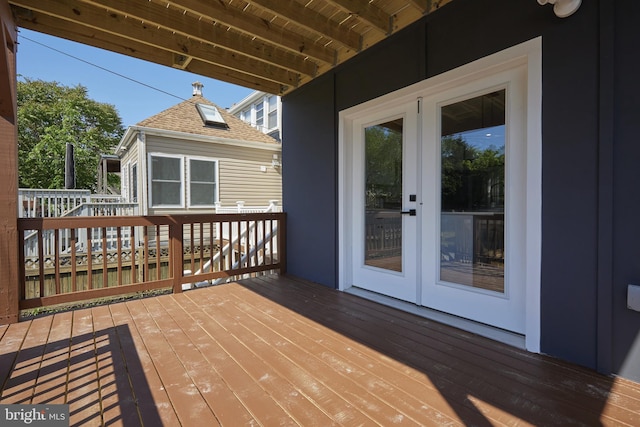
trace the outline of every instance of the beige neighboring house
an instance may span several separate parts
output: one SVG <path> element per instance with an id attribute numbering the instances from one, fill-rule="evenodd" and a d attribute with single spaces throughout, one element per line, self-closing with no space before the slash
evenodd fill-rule
<path id="1" fill-rule="evenodd" d="M 240 201 L 246 207 L 258 207 L 265 208 L 274 203 L 281 205 L 282 196 L 281 163 L 281 145 L 278 141 L 254 128 L 202 96 L 202 84 L 195 82 L 193 86 L 193 97 L 129 127 L 115 150 L 121 161 L 121 178 L 122 194 L 127 201 L 139 203 L 141 215 L 187 213 L 210 213 L 237 206 Z"/>

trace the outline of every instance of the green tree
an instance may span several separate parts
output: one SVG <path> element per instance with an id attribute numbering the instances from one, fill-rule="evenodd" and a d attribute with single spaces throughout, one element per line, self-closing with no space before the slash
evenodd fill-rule
<path id="1" fill-rule="evenodd" d="M 442 210 L 464 210 L 469 211 L 502 208 L 504 207 L 504 178 L 505 156 L 504 147 L 496 147 L 492 146 L 482 149 L 469 144 L 461 135 L 452 135 L 441 138 L 442 155 L 442 173 L 441 177 L 442 193 Z"/>
<path id="2" fill-rule="evenodd" d="M 395 122 L 391 122 L 369 127 L 365 131 L 365 157 L 367 208 L 389 208 L 401 204 L 402 188 L 402 127 Z"/>
<path id="3" fill-rule="evenodd" d="M 23 188 L 38 188 L 57 189 L 64 188 L 64 166 L 66 143 L 74 144 L 76 180 L 76 188 L 95 190 L 97 169 L 100 155 L 112 153 L 124 132 L 120 118 L 114 106 L 89 99 L 87 89 L 80 85 L 69 87 L 53 82 L 23 78 L 17 85 L 19 176 L 19 186 Z M 110 176 L 110 183 L 115 184 L 114 178 Z"/>

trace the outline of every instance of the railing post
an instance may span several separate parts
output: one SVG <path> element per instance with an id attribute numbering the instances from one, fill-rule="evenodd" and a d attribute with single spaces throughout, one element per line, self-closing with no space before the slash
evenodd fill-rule
<path id="1" fill-rule="evenodd" d="M 173 293 L 182 293 L 182 285 L 181 280 L 183 276 L 183 223 L 174 219 L 175 220 L 169 222 L 170 250 L 170 257 L 172 269 L 173 283 Z"/>
<path id="2" fill-rule="evenodd" d="M 278 228 L 278 259 L 280 266 L 280 275 L 286 275 L 287 271 L 287 266 L 286 241 L 287 237 L 286 232 L 287 228 L 286 213 L 282 213 L 279 217 L 280 217 Z"/>

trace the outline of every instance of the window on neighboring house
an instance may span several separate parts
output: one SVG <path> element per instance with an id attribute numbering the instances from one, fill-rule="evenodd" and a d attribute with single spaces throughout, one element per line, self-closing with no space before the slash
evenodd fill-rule
<path id="1" fill-rule="evenodd" d="M 213 206 L 217 199 L 217 161 L 194 159 L 189 159 L 189 206 Z"/>
<path id="2" fill-rule="evenodd" d="M 150 167 L 151 187 L 151 206 L 183 207 L 182 196 L 182 183 L 183 169 L 182 165 L 183 161 L 181 157 L 168 157 L 156 155 L 151 155 Z"/>
<path id="3" fill-rule="evenodd" d="M 251 123 L 251 110 L 250 108 L 240 112 L 240 114 L 239 118 L 245 122 L 247 123 Z"/>
<path id="4" fill-rule="evenodd" d="M 268 124 L 267 129 L 275 129 L 278 125 L 277 99 L 276 96 L 271 96 L 267 98 L 268 104 Z"/>
<path id="5" fill-rule="evenodd" d="M 121 183 L 121 195 L 125 197 L 127 201 L 130 201 L 130 195 L 129 176 L 129 172 L 130 166 L 127 164 L 128 165 L 122 168 Z"/>
<path id="6" fill-rule="evenodd" d="M 131 167 L 131 174 L 130 172 L 131 184 L 130 190 L 131 198 L 131 202 L 136 203 L 138 202 L 138 189 L 137 182 L 138 184 L 137 169 L 137 164 L 134 163 Z"/>
<path id="7" fill-rule="evenodd" d="M 255 123 L 257 128 L 262 131 L 263 130 L 264 118 L 264 108 L 263 103 L 261 100 L 260 102 L 255 104 L 256 116 L 256 123 Z"/>

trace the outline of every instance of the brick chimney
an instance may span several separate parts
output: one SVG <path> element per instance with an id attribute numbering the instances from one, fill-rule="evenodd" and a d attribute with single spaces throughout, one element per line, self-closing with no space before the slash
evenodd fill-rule
<path id="1" fill-rule="evenodd" d="M 197 82 L 192 83 L 193 91 L 192 95 L 195 96 L 197 95 L 202 96 L 202 89 L 204 85 L 200 82 L 196 81 Z"/>

